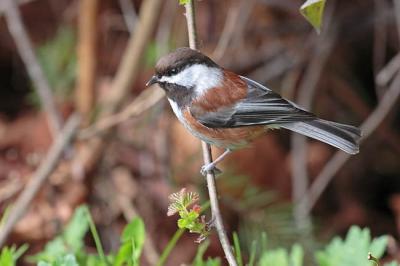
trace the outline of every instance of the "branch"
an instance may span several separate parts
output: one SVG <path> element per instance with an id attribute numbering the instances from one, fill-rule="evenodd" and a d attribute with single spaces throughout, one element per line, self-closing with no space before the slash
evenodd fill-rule
<path id="1" fill-rule="evenodd" d="M 99 134 L 100 134 L 121 123 L 140 115 L 152 107 L 160 101 L 165 95 L 164 91 L 156 86 L 147 89 L 134 99 L 135 100 L 119 113 L 102 118 L 93 125 L 83 130 L 79 134 L 79 139 L 87 139 Z"/>
<path id="2" fill-rule="evenodd" d="M 206 177 L 210 201 L 211 207 L 212 217 L 224 252 L 227 260 L 230 266 L 237 266 L 237 263 L 233 254 L 232 249 L 225 231 L 224 227 L 221 213 L 219 208 L 217 190 L 216 191 L 215 177 L 214 173 L 208 172 Z M 189 42 L 190 48 L 197 49 L 197 40 L 195 20 L 195 15 L 194 4 L 193 0 L 188 0 L 186 4 L 185 3 Z M 211 149 L 210 145 L 202 141 L 203 160 L 206 165 L 212 162 L 212 158 Z"/>
<path id="3" fill-rule="evenodd" d="M 120 7 L 124 20 L 124 21 L 129 32 L 132 32 L 138 19 L 138 17 L 135 11 L 135 9 L 133 3 L 129 0 L 119 0 L 119 3 Z"/>
<path id="4" fill-rule="evenodd" d="M 91 111 L 94 103 L 94 93 L 96 69 L 96 48 L 97 32 L 96 25 L 98 6 L 98 0 L 82 0 L 79 4 L 79 15 L 78 19 L 79 25 L 78 34 L 79 32 L 78 47 L 78 56 L 79 68 L 77 86 L 75 93 L 75 100 L 77 111 L 87 118 Z"/>
<path id="5" fill-rule="evenodd" d="M 299 204 L 308 215 L 320 196 L 334 176 L 341 168 L 351 156 L 338 150 L 330 161 L 326 165 L 317 177 L 309 190 L 300 201 Z M 383 96 L 378 105 L 373 112 L 362 125 L 361 129 L 363 133 L 363 138 L 361 139 L 361 143 L 365 141 L 377 128 L 382 122 L 391 109 L 397 101 L 400 95 L 400 74 L 398 74 L 390 87 Z"/>
<path id="6" fill-rule="evenodd" d="M 292 196 L 294 204 L 294 216 L 297 227 L 301 229 L 308 229 L 311 225 L 311 220 L 308 214 L 305 210 L 307 206 L 306 200 L 303 205 L 297 204 L 302 197 L 306 194 L 309 182 L 308 178 L 307 161 L 307 150 L 308 150 L 306 137 L 299 134 L 292 134 L 291 140 L 292 148 L 292 160 L 291 164 L 292 168 Z M 331 30 L 325 30 L 323 35 L 318 40 L 315 45 L 316 52 L 314 54 L 299 89 L 298 104 L 307 110 L 311 109 L 312 102 L 314 97 L 318 82 L 328 57 L 331 53 L 335 38 L 335 33 Z M 330 24 L 325 22 L 325 26 Z"/>
<path id="7" fill-rule="evenodd" d="M 49 127 L 54 137 L 61 128 L 62 121 L 53 99 L 53 98 L 49 84 L 37 59 L 34 50 L 22 21 L 18 7 L 14 0 L 3 0 L 2 6 L 9 30 L 14 40 L 16 46 L 29 75 L 35 86 L 36 91 L 47 114 L 49 122 Z"/>
<path id="8" fill-rule="evenodd" d="M 20 195 L 13 206 L 4 224 L 0 229 L 0 247 L 3 245 L 7 237 L 11 232 L 14 226 L 24 214 L 32 200 L 44 182 L 52 173 L 60 161 L 65 150 L 78 129 L 80 122 L 80 117 L 76 115 L 72 115 L 68 120 L 62 130 L 58 135 L 43 161 L 30 179 L 24 190 Z"/>
<path id="9" fill-rule="evenodd" d="M 144 0 L 140 8 L 139 19 L 135 25 L 135 29 L 131 35 L 114 79 L 111 86 L 112 87 L 106 101 L 101 105 L 99 119 L 113 115 L 123 103 L 130 91 L 129 90 L 133 82 L 136 78 L 140 69 L 141 59 L 149 39 L 154 29 L 159 16 L 159 12 L 162 0 Z M 74 162 L 79 168 L 82 175 L 90 170 L 97 162 L 101 156 L 107 143 L 102 137 L 97 137 L 88 140 L 78 149 L 79 154 Z M 109 135 L 110 129 L 103 131 L 104 135 Z"/>

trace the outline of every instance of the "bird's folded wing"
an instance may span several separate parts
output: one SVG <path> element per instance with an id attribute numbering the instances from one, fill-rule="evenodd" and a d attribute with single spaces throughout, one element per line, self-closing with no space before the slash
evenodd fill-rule
<path id="1" fill-rule="evenodd" d="M 192 114 L 199 122 L 208 127 L 213 128 L 225 128 L 258 125 L 277 125 L 303 121 L 315 120 L 317 118 L 312 114 L 295 106 L 295 105 L 284 99 L 280 95 L 257 83 L 245 77 L 240 77 L 246 84 L 248 89 L 246 97 L 235 104 L 230 106 L 223 106 L 212 112 L 205 112 L 196 106 L 192 106 L 190 110 Z"/>

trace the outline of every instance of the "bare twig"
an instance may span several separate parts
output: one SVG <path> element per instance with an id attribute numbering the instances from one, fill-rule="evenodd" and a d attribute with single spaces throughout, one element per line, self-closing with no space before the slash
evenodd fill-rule
<path id="1" fill-rule="evenodd" d="M 215 181 L 215 176 L 213 172 L 208 172 L 206 177 L 211 206 L 212 218 L 216 228 L 222 247 L 229 265 L 233 266 L 237 266 L 237 263 L 233 254 L 232 249 L 225 231 L 221 213 L 219 207 Z M 190 48 L 197 49 L 197 39 L 195 21 L 195 15 L 194 4 L 193 0 L 189 0 L 185 5 L 188 31 L 189 41 Z M 210 145 L 202 141 L 203 160 L 206 165 L 212 162 L 211 148 Z"/>
<path id="2" fill-rule="evenodd" d="M 292 146 L 292 191 L 294 206 L 294 218 L 299 229 L 308 229 L 311 225 L 311 220 L 304 208 L 308 205 L 305 200 L 304 205 L 297 204 L 307 191 L 309 180 L 308 182 L 307 159 L 307 146 L 306 137 L 299 134 L 292 134 L 291 142 Z M 316 44 L 316 50 L 307 70 L 304 78 L 299 90 L 298 104 L 306 109 L 311 109 L 312 100 L 313 100 L 317 84 L 320 78 L 323 68 L 333 46 L 334 42 L 334 32 L 325 30 L 323 35 Z"/>
<path id="3" fill-rule="evenodd" d="M 128 29 L 128 31 L 132 33 L 133 30 L 137 21 L 137 16 L 133 3 L 129 0 L 119 0 L 119 4 L 122 12 L 125 23 Z"/>
<path id="4" fill-rule="evenodd" d="M 78 85 L 76 91 L 76 96 L 75 100 L 77 109 L 86 119 L 91 112 L 94 102 L 94 95 L 96 63 L 96 41 L 97 37 L 96 24 L 98 0 L 85 0 L 80 1 L 79 30 L 78 57 L 79 62 Z"/>
<path id="5" fill-rule="evenodd" d="M 17 0 L 15 1 L 17 5 L 20 5 L 27 4 L 27 3 L 35 1 L 36 0 Z M 0 6 L 0 16 L 4 14 L 2 13 L 6 11 L 3 9 L 5 9 L 1 4 Z"/>
<path id="6" fill-rule="evenodd" d="M 142 2 L 140 10 L 139 19 L 135 26 L 134 31 L 130 38 L 115 77 L 112 83 L 112 89 L 108 98 L 108 101 L 104 102 L 100 108 L 101 110 L 100 119 L 110 116 L 116 112 L 127 97 L 131 85 L 138 75 L 141 59 L 147 43 L 155 27 L 162 1 L 160 0 L 146 0 Z M 81 169 L 78 169 L 78 174 L 81 175 L 90 170 L 96 163 L 100 157 L 105 147 L 106 143 L 102 138 L 98 137 L 86 141 L 79 150 L 79 156 L 76 156 L 76 165 L 82 165 Z M 110 134 L 110 130 L 105 130 L 104 135 Z"/>
<path id="7" fill-rule="evenodd" d="M 377 76 L 378 73 L 384 65 L 385 61 L 386 54 L 387 36 L 387 20 L 383 19 L 385 11 L 388 9 L 388 4 L 386 1 L 376 0 L 374 2 L 374 31 L 373 54 L 373 68 L 374 76 Z M 380 79 L 376 78 L 376 83 L 375 90 L 378 97 L 380 98 L 383 94 L 382 87 L 385 86 L 377 82 Z"/>
<path id="8" fill-rule="evenodd" d="M 53 98 L 49 84 L 37 59 L 34 50 L 22 21 L 18 7 L 14 0 L 2 0 L 2 6 L 9 30 L 14 39 L 17 49 L 27 69 L 28 73 L 34 84 L 43 106 L 47 114 L 49 122 L 49 126 L 54 137 L 61 128 L 62 121 L 53 99 Z"/>
<path id="9" fill-rule="evenodd" d="M 80 117 L 76 115 L 72 115 L 66 123 L 64 127 L 55 140 L 46 157 L 29 181 L 24 190 L 18 198 L 13 206 L 5 223 L 0 229 L 0 247 L 3 245 L 7 237 L 11 232 L 14 226 L 23 215 L 34 197 L 48 176 L 50 176 L 53 171 L 62 157 L 63 153 L 67 147 L 77 130 L 80 123 Z"/>
<path id="10" fill-rule="evenodd" d="M 213 53 L 213 59 L 220 60 L 223 56 L 227 48 L 232 41 L 236 35 L 240 35 L 244 29 L 246 22 L 249 17 L 251 13 L 252 8 L 255 2 L 254 0 L 250 0 L 246 1 L 240 1 L 239 3 L 235 3 L 234 6 L 229 9 L 226 21 L 217 45 Z M 238 29 L 238 25 L 240 25 L 240 29 Z"/>
<path id="11" fill-rule="evenodd" d="M 396 20 L 398 35 L 399 40 L 400 38 L 400 0 L 395 0 L 393 1 L 394 5 L 394 11 Z"/>
<path id="12" fill-rule="evenodd" d="M 156 104 L 166 95 L 163 90 L 156 86 L 152 87 L 144 91 L 130 104 L 120 112 L 116 114 L 105 117 L 97 122 L 93 125 L 81 131 L 79 135 L 79 139 L 86 139 L 92 137 L 97 134 L 104 132 L 106 130 L 143 113 Z"/>
<path id="13" fill-rule="evenodd" d="M 140 60 L 146 45 L 151 35 L 158 16 L 161 4 L 161 0 L 147 0 L 142 3 L 138 22 L 132 35 L 128 43 L 127 48 L 122 58 L 122 61 L 118 68 L 116 76 L 112 84 L 112 93 L 110 96 L 110 102 L 106 102 L 104 107 L 105 111 L 104 114 L 114 113 L 120 106 L 123 102 L 129 90 L 130 86 L 137 76 L 139 72 Z"/>
<path id="14" fill-rule="evenodd" d="M 317 177 L 307 193 L 303 197 L 300 201 L 299 205 L 309 214 L 320 196 L 334 176 L 341 168 L 351 156 L 345 153 L 338 151 L 326 165 Z M 362 142 L 366 140 L 377 128 L 382 122 L 391 109 L 397 101 L 400 95 L 400 74 L 398 74 L 388 90 L 386 91 L 378 105 L 373 112 L 362 125 L 361 128 L 363 135 Z"/>
<path id="15" fill-rule="evenodd" d="M 385 67 L 383 67 L 381 71 L 376 75 L 376 81 L 377 85 L 382 86 L 386 86 L 399 70 L 400 68 L 400 53 L 399 53 L 387 63 Z"/>

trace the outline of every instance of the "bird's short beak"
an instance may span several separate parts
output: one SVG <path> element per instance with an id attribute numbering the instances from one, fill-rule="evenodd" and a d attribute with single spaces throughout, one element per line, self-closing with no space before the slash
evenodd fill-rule
<path id="1" fill-rule="evenodd" d="M 150 86 L 158 82 L 158 79 L 156 75 L 153 75 L 150 79 L 146 84 L 146 86 Z"/>

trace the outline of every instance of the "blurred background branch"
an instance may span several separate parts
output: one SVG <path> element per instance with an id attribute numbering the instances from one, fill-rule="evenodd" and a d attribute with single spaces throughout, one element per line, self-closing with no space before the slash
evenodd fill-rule
<path id="1" fill-rule="evenodd" d="M 60 129 L 62 122 L 61 117 L 56 107 L 49 84 L 37 59 L 34 50 L 24 26 L 21 17 L 17 4 L 12 0 L 3 0 L 2 5 L 9 30 L 13 37 L 15 44 L 24 63 L 29 75 L 33 82 L 40 98 L 42 104 L 47 114 L 49 122 L 49 126 L 54 137 Z"/>

